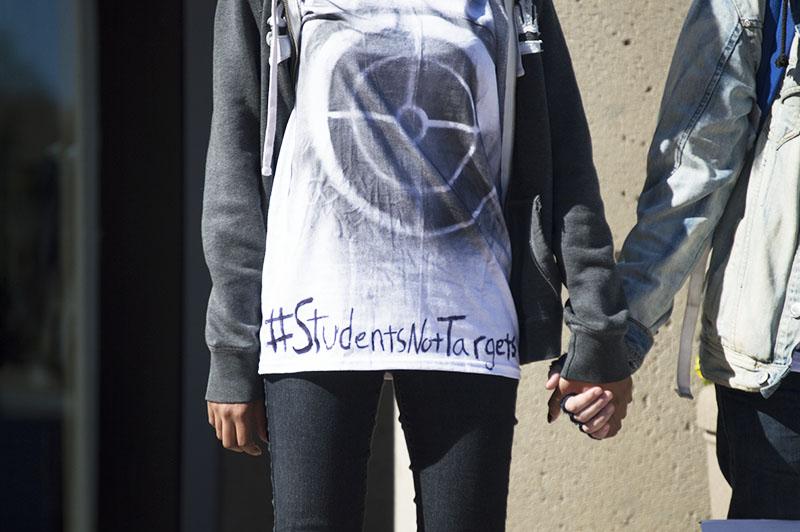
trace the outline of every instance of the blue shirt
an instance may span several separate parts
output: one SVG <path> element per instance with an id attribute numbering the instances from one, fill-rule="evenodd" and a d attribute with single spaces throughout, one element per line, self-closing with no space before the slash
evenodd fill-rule
<path id="1" fill-rule="evenodd" d="M 775 97 L 780 89 L 785 72 L 785 68 L 776 66 L 776 60 L 782 52 L 788 55 L 795 31 L 795 18 L 791 11 L 788 14 L 786 50 L 780 50 L 781 34 L 783 25 L 782 14 L 783 0 L 767 0 L 766 12 L 764 20 L 762 54 L 762 58 L 757 75 L 757 91 L 758 105 L 762 112 L 762 124 Z"/>

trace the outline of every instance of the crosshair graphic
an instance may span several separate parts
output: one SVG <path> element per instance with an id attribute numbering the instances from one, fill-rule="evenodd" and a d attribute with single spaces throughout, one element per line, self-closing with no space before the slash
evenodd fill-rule
<path id="1" fill-rule="evenodd" d="M 497 170 L 485 153 L 488 148 L 499 146 L 499 120 L 496 99 L 476 97 L 497 92 L 495 66 L 485 44 L 470 29 L 436 16 L 393 14 L 370 18 L 371 31 L 353 35 L 331 28 L 337 39 L 322 39 L 309 56 L 315 57 L 316 67 L 327 71 L 327 82 L 315 83 L 317 108 L 311 117 L 319 155 L 329 175 L 329 181 L 350 206 L 370 220 L 395 232 L 418 235 L 422 227 L 428 236 L 454 232 L 478 223 L 488 203 L 500 204 L 492 181 Z M 398 210 L 408 223 L 397 224 Z"/>
<path id="2" fill-rule="evenodd" d="M 475 152 L 479 140 L 480 130 L 476 120 L 475 104 L 471 89 L 464 79 L 451 68 L 436 61 L 424 66 L 429 72 L 429 77 L 438 80 L 433 86 L 439 91 L 451 89 L 454 83 L 465 97 L 459 99 L 460 109 L 468 114 L 464 122 L 445 118 L 431 118 L 423 106 L 417 100 L 417 81 L 419 77 L 414 70 L 416 66 L 406 57 L 393 57 L 378 60 L 359 74 L 358 79 L 353 88 L 356 93 L 365 93 L 364 87 L 370 84 L 368 79 L 391 79 L 392 74 L 401 73 L 407 77 L 405 95 L 405 100 L 398 104 L 394 113 L 365 111 L 356 109 L 340 111 L 331 110 L 328 115 L 330 119 L 346 119 L 350 120 L 362 154 L 370 163 L 373 171 L 380 177 L 389 181 L 396 181 L 397 177 L 387 174 L 373 158 L 369 148 L 364 142 L 365 129 L 370 129 L 374 125 L 364 124 L 370 122 L 379 122 L 404 133 L 409 141 L 423 150 L 429 129 L 453 130 L 457 136 L 464 136 L 466 141 L 457 143 L 465 146 L 465 152 L 452 170 L 445 169 L 446 184 L 433 184 L 431 192 L 447 192 L 455 182 L 463 173 L 465 167 Z M 447 112 L 447 109 L 437 109 L 436 112 Z M 443 86 L 452 85 L 443 89 Z"/>

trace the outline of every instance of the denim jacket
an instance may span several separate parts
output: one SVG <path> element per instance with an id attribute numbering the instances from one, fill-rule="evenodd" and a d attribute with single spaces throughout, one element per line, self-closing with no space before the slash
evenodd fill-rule
<path id="1" fill-rule="evenodd" d="M 694 0 L 681 34 L 668 78 L 657 128 L 648 156 L 647 178 L 637 209 L 637 223 L 624 244 L 619 265 L 632 317 L 637 324 L 628 330 L 628 339 L 635 348 L 639 364 L 653 344 L 653 334 L 670 318 L 675 295 L 693 270 L 705 271 L 709 247 L 712 255 L 704 279 L 694 287 L 703 291 L 700 344 L 700 364 L 703 375 L 714 382 L 746 391 L 760 391 L 767 397 L 789 370 L 793 349 L 800 340 L 800 259 L 796 249 L 800 222 L 800 88 L 797 60 L 798 42 L 795 38 L 782 89 L 764 118 L 764 125 L 760 130 L 761 113 L 756 102 L 756 75 L 761 59 L 764 0 Z M 695 323 L 692 316 L 684 320 L 683 349 L 689 353 Z M 688 314 L 692 309 L 697 294 L 689 293 Z M 792 0 L 792 13 L 799 13 L 800 0 Z"/>

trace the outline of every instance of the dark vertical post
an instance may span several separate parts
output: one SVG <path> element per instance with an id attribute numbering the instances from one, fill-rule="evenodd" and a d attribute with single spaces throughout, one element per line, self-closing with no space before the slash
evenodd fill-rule
<path id="1" fill-rule="evenodd" d="M 208 423 L 204 398 L 210 358 L 204 340 L 205 313 L 210 287 L 210 280 L 204 261 L 200 236 L 200 224 L 205 162 L 211 115 L 213 21 L 216 0 L 184 0 L 183 70 L 184 80 L 184 155 L 183 284 L 184 288 L 183 343 L 183 391 L 181 528 L 182 532 L 215 532 L 219 530 L 221 493 L 219 445 Z M 263 524 L 252 529 L 267 528 Z M 265 500 L 260 504 L 267 505 L 269 501 Z"/>
<path id="2" fill-rule="evenodd" d="M 127 531 L 174 531 L 179 529 L 180 489 L 181 378 L 183 279 L 183 210 L 182 3 L 176 0 L 97 3 L 100 116 L 100 278 L 98 530 Z"/>

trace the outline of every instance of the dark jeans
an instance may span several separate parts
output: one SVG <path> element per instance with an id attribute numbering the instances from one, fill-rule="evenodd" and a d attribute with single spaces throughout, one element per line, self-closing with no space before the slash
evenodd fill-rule
<path id="1" fill-rule="evenodd" d="M 496 531 L 504 529 L 516 398 L 517 381 L 503 377 L 434 371 L 393 371 L 394 387 L 410 457 L 416 495 L 418 529 L 430 532 L 449 531 Z M 366 487 L 367 462 L 384 372 L 351 371 L 347 372 L 314 372 L 264 376 L 276 530 L 356 531 L 362 528 Z"/>
<path id="2" fill-rule="evenodd" d="M 728 517 L 734 519 L 800 519 L 800 373 L 790 373 L 771 397 L 765 400 L 759 393 L 748 393 L 717 385 L 716 390 L 719 413 L 717 425 L 717 456 L 723 474 L 732 487 L 733 491 Z"/>

